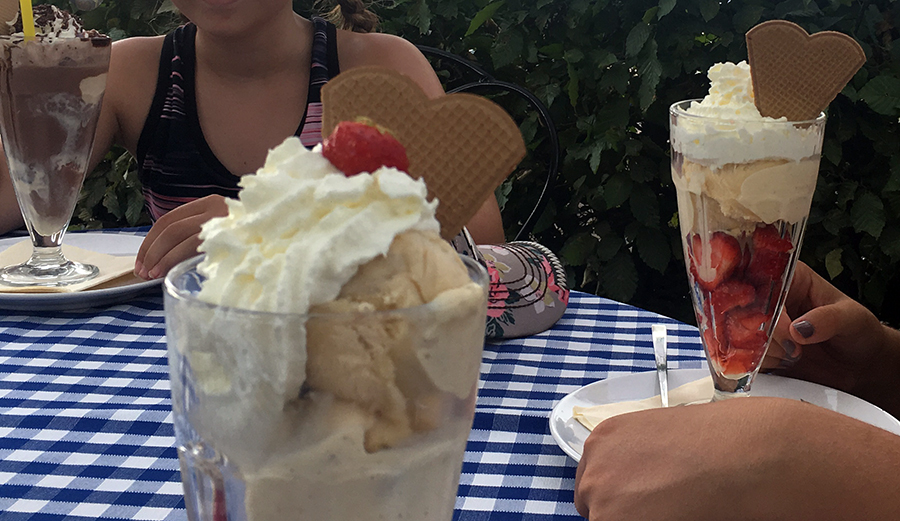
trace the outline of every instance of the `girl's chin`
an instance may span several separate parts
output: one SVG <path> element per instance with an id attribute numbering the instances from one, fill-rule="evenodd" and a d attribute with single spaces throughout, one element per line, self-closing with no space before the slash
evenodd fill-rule
<path id="1" fill-rule="evenodd" d="M 226 7 L 237 3 L 242 0 L 199 0 L 200 3 L 206 4 L 212 7 Z"/>

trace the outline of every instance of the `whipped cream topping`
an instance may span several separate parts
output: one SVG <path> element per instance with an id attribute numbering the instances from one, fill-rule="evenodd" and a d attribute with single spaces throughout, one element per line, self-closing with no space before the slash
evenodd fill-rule
<path id="1" fill-rule="evenodd" d="M 743 61 L 737 64 L 729 63 L 718 63 L 709 68 L 708 75 L 711 83 L 709 94 L 701 101 L 692 103 L 687 113 L 705 117 L 734 120 L 749 121 L 758 121 L 772 118 L 763 118 L 755 105 L 750 68 L 747 62 Z"/>
<path id="2" fill-rule="evenodd" d="M 817 155 L 821 149 L 821 139 L 814 126 L 797 126 L 783 118 L 777 119 L 761 116 L 755 105 L 749 64 L 743 61 L 737 64 L 721 63 L 713 65 L 708 72 L 711 85 L 709 93 L 702 101 L 695 101 L 685 108 L 674 108 L 681 117 L 671 136 L 673 148 L 687 159 L 707 166 L 715 170 L 729 164 L 739 164 L 765 159 L 788 159 L 797 161 Z"/>
<path id="3" fill-rule="evenodd" d="M 373 173 L 346 177 L 316 150 L 308 151 L 296 137 L 291 137 L 270 152 L 264 166 L 254 174 L 242 176 L 240 200 L 228 200 L 229 216 L 209 220 L 202 228 L 200 249 L 207 257 L 197 268 L 206 278 L 199 299 L 214 304 L 260 311 L 305 313 L 315 304 L 332 301 L 361 265 L 388 251 L 396 235 L 411 230 L 440 231 L 435 212 L 437 201 L 428 202 L 425 183 L 393 168 L 382 168 Z"/>
<path id="4" fill-rule="evenodd" d="M 43 40 L 50 41 L 57 38 L 73 38 L 82 36 L 85 32 L 79 18 L 66 11 L 62 10 L 51 4 L 40 4 L 33 7 L 33 12 L 36 35 Z M 11 27 L 9 31 L 13 37 L 24 38 L 21 13 L 15 19 L 7 24 Z"/>

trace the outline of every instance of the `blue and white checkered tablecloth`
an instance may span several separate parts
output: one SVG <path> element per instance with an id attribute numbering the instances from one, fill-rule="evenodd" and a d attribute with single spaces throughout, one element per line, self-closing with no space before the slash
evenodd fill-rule
<path id="1" fill-rule="evenodd" d="M 0 310 L 0 520 L 12 521 L 112 519 L 135 520 L 186 520 L 171 416 L 162 297 L 158 292 L 141 295 L 126 303 L 78 312 L 13 312 Z M 549 331 L 527 338 L 488 344 L 485 348 L 476 414 L 465 458 L 455 516 L 456 520 L 581 520 L 572 504 L 576 464 L 557 447 L 548 428 L 548 416 L 555 402 L 583 385 L 618 374 L 654 370 L 649 324 L 668 323 L 671 366 L 697 367 L 703 357 L 696 328 L 643 310 L 587 294 L 573 292 L 566 315 Z"/>

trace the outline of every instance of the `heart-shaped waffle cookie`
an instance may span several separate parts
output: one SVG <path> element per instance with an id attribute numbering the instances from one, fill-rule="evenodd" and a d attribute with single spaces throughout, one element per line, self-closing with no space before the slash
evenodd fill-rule
<path id="1" fill-rule="evenodd" d="M 796 24 L 782 20 L 774 20 L 759 24 L 746 33 L 746 39 L 756 105 L 762 115 L 776 118 L 785 117 L 790 121 L 804 121 L 814 119 L 826 108 L 864 63 L 866 59 L 864 51 L 852 37 L 838 32 L 826 31 L 810 35 Z"/>
<path id="2" fill-rule="evenodd" d="M 429 99 L 414 81 L 398 72 L 379 67 L 362 67 L 343 72 L 328 82 L 322 90 L 323 112 L 323 137 L 328 136 L 339 122 L 365 117 L 390 131 L 406 148 L 411 176 L 424 179 L 430 196 L 438 198 L 437 218 L 441 225 L 441 235 L 447 239 L 453 238 L 474 215 L 481 205 L 513 170 L 525 154 L 525 146 L 517 125 L 501 107 L 483 97 L 460 93 Z"/>

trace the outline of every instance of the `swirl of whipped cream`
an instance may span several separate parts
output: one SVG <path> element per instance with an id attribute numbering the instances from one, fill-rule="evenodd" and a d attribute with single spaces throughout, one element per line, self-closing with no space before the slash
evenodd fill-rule
<path id="1" fill-rule="evenodd" d="M 312 151 L 307 150 L 296 137 L 291 137 L 270 152 L 264 166 L 255 173 L 241 177 L 240 200 L 228 200 L 229 216 L 212 219 L 203 225 L 200 237 L 206 258 L 197 268 L 207 278 L 198 297 L 212 304 L 260 311 L 306 313 L 311 306 L 335 299 L 346 282 L 352 278 L 359 266 L 388 251 L 396 235 L 411 230 L 440 231 L 435 215 L 437 201 L 428 201 L 424 182 L 394 168 L 382 168 L 374 172 L 347 177 L 322 156 L 319 147 Z"/>
<path id="2" fill-rule="evenodd" d="M 677 124 L 672 130 L 672 147 L 692 161 L 716 169 L 728 164 L 740 164 L 765 159 L 788 159 L 797 161 L 814 156 L 821 151 L 820 137 L 814 128 L 795 125 L 784 118 L 777 119 L 761 116 L 755 105 L 749 64 L 743 61 L 737 64 L 729 63 L 714 64 L 707 73 L 711 83 L 709 94 L 700 102 L 693 102 L 685 110 L 676 109 L 679 116 Z"/>
<path id="3" fill-rule="evenodd" d="M 33 6 L 33 17 L 37 36 L 44 41 L 52 41 L 58 38 L 73 38 L 82 36 L 85 32 L 81 22 L 76 16 L 51 4 L 41 4 Z M 15 38 L 24 38 L 21 15 L 21 11 L 14 20 L 8 22 L 8 32 Z"/>

